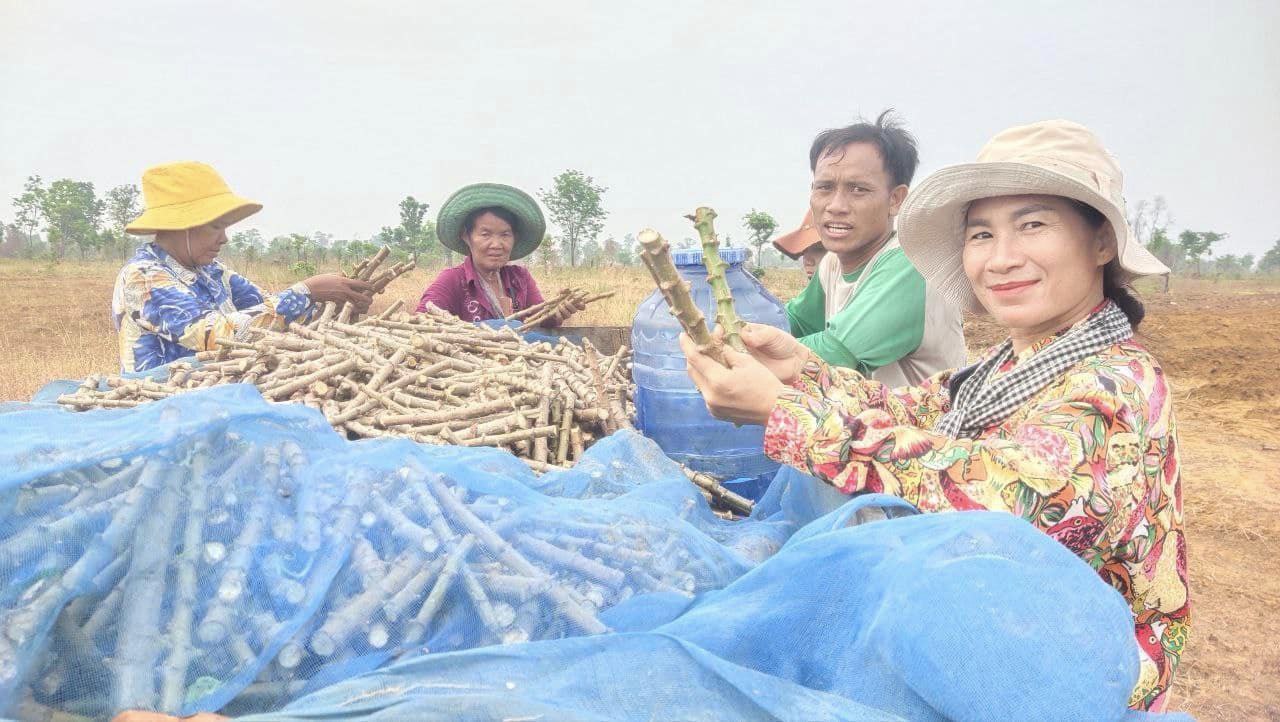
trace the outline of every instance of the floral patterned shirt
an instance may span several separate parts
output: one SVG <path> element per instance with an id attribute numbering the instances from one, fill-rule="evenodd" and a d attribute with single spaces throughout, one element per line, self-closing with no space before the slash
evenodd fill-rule
<path id="1" fill-rule="evenodd" d="M 144 371 L 202 351 L 218 349 L 216 341 L 221 338 L 243 338 L 249 326 L 282 326 L 301 318 L 308 318 L 314 308 L 307 285 L 299 283 L 275 296 L 267 295 L 251 282 L 216 260 L 195 270 L 184 267 L 156 244 L 150 243 L 141 247 L 119 272 L 113 294 L 112 315 L 118 334 L 122 370 L 126 372 Z"/>
<path id="2" fill-rule="evenodd" d="M 851 370 L 811 361 L 794 387 L 782 392 L 766 426 L 765 451 L 771 458 L 812 474 L 846 492 L 876 491 L 898 495 L 925 512 L 980 509 L 1003 510 L 1022 517 L 1073 550 L 1131 603 L 1141 655 L 1140 678 L 1129 704 L 1138 709 L 1162 709 L 1185 643 L 1189 622 L 1189 601 L 1177 437 L 1170 390 L 1162 369 L 1146 349 L 1130 338 L 1078 363 L 1002 422 L 983 431 L 976 439 L 953 438 L 929 430 L 950 405 L 949 370 L 917 386 L 890 389 Z M 1058 337 L 1048 338 L 1018 354 L 998 372 L 1006 372 Z"/>

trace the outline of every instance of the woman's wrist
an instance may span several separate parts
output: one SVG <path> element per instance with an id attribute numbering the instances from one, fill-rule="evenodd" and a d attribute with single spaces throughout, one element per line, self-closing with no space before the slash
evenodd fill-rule
<path id="1" fill-rule="evenodd" d="M 775 384 L 766 390 L 760 396 L 762 401 L 756 412 L 756 416 L 755 423 L 763 426 L 767 423 L 777 405 L 779 397 L 786 392 L 788 387 L 780 381 L 775 381 Z"/>

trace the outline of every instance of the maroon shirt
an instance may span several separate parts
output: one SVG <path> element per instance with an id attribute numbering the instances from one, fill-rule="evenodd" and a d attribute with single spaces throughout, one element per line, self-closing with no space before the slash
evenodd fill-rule
<path id="1" fill-rule="evenodd" d="M 425 312 L 426 305 L 430 303 L 467 321 L 474 322 L 502 318 L 501 309 L 493 308 L 472 263 L 471 257 L 467 256 L 461 264 L 442 270 L 424 292 L 417 307 L 418 312 Z M 543 298 L 531 273 L 524 266 L 506 265 L 498 271 L 504 292 L 512 299 L 513 313 L 543 302 Z M 558 320 L 549 319 L 540 325 L 550 327 L 558 324 Z"/>

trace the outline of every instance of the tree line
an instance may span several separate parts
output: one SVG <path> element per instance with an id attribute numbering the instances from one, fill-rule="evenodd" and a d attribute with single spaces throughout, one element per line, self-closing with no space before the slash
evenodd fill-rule
<path id="1" fill-rule="evenodd" d="M 24 257 L 60 261 L 72 254 L 82 260 L 98 259 L 122 261 L 131 255 L 141 241 L 125 233 L 124 227 L 142 212 L 141 192 L 135 184 L 118 185 L 99 195 L 93 183 L 63 178 L 47 184 L 40 175 L 29 176 L 21 193 L 12 199 L 13 221 L 0 223 L 0 257 Z M 382 244 L 391 247 L 397 256 L 431 264 L 454 264 L 454 254 L 437 241 L 434 221 L 429 217 L 430 205 L 409 194 L 399 204 L 396 222 L 367 237 L 339 238 L 323 231 L 280 234 L 268 239 L 257 228 L 233 229 L 225 253 L 232 258 L 288 264 L 300 273 L 311 273 L 330 260 L 345 264 L 374 253 Z M 554 177 L 550 186 L 536 193 L 547 211 L 549 223 L 560 232 L 546 237 L 530 262 L 548 266 L 630 266 L 639 264 L 635 235 L 601 238 L 608 213 L 602 202 L 608 189 L 581 171 L 569 169 Z M 784 265 L 787 261 L 768 244 L 778 225 L 770 214 L 753 209 L 742 218 L 749 231 L 755 267 Z M 688 236 L 673 242 L 677 248 L 697 248 L 697 241 Z M 731 235 L 722 239 L 732 246 Z"/>
<path id="2" fill-rule="evenodd" d="M 118 185 L 99 196 L 93 183 L 66 178 L 47 183 L 39 175 L 28 177 L 22 192 L 12 199 L 13 222 L 0 222 L 0 257 L 43 258 L 58 261 L 73 253 L 84 261 L 91 258 L 125 260 L 140 242 L 124 232 L 125 226 L 142 212 L 141 193 L 135 184 Z M 437 241 L 429 204 L 407 195 L 398 205 L 398 220 L 366 238 L 339 239 L 326 232 L 288 233 L 266 239 L 255 227 L 233 232 L 227 251 L 233 258 L 289 264 L 300 273 L 311 273 L 332 259 L 344 265 L 375 252 L 382 244 L 392 248 L 397 256 L 431 264 L 454 264 L 454 254 Z M 630 266 L 638 264 L 636 237 L 601 237 L 608 212 L 602 203 L 608 189 L 580 170 L 564 170 L 537 193 L 559 235 L 547 235 L 530 262 L 547 266 Z M 1213 230 L 1183 229 L 1174 236 L 1172 215 L 1162 195 L 1151 201 L 1141 200 L 1132 207 L 1128 220 L 1135 237 L 1178 275 L 1238 278 L 1259 274 L 1280 274 L 1280 238 L 1259 258 L 1252 254 L 1215 254 L 1215 247 L 1229 236 Z M 753 265 L 756 270 L 790 264 L 769 244 L 779 225 L 770 213 L 753 209 L 741 219 L 747 230 Z M 672 243 L 678 248 L 698 248 L 696 239 L 688 235 Z M 730 234 L 721 234 L 723 245 L 734 245 Z"/>
<path id="3" fill-rule="evenodd" d="M 59 261 L 69 257 L 125 260 L 139 244 L 139 239 L 125 233 L 124 227 L 142 212 L 141 192 L 135 184 L 123 184 L 98 195 L 93 183 L 64 178 L 47 184 L 40 175 L 29 176 L 21 193 L 12 199 L 13 222 L 0 222 L 0 256 L 38 258 Z M 332 260 L 343 264 L 367 256 L 384 244 L 392 248 L 396 255 L 420 262 L 453 264 L 455 255 L 437 241 L 430 205 L 409 195 L 398 204 L 398 219 L 367 238 L 339 239 L 326 232 L 295 232 L 267 238 L 256 228 L 233 230 L 225 253 L 235 258 L 288 264 L 304 274 Z M 546 237 L 531 261 L 545 265 L 637 265 L 635 236 L 601 238 L 608 213 L 602 201 L 608 189 L 583 172 L 570 169 L 556 176 L 548 188 L 539 189 L 538 195 L 559 235 Z M 754 209 L 743 219 L 751 229 L 757 265 L 771 258 L 763 247 L 778 225 L 769 214 Z M 688 236 L 675 243 L 679 247 L 696 247 L 695 240 Z M 775 250 L 773 260 L 782 262 Z"/>
<path id="4" fill-rule="evenodd" d="M 1280 275 L 1280 238 L 1260 259 L 1253 254 L 1225 254 L 1214 257 L 1214 247 L 1229 236 L 1225 233 L 1184 229 L 1172 236 L 1173 219 L 1164 196 L 1156 196 L 1153 201 L 1140 200 L 1131 209 L 1128 220 L 1135 239 L 1139 241 L 1177 275 L 1241 278 L 1252 275 Z"/>

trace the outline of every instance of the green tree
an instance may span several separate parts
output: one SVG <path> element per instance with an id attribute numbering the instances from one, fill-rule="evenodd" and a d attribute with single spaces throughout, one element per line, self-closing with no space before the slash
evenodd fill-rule
<path id="1" fill-rule="evenodd" d="M 255 263 L 266 245 L 261 233 L 256 229 L 252 228 L 234 233 L 230 239 L 229 244 L 233 253 L 251 263 Z"/>
<path id="2" fill-rule="evenodd" d="M 109 189 L 104 197 L 107 220 L 112 229 L 123 232 L 128 224 L 141 214 L 140 191 L 136 185 L 126 184 Z"/>
<path id="3" fill-rule="evenodd" d="M 1229 234 L 1210 231 L 1200 232 L 1205 248 L 1205 254 L 1210 255 L 1214 254 L 1212 250 L 1213 246 L 1229 237 Z"/>
<path id="4" fill-rule="evenodd" d="M 1164 197 L 1157 194 L 1153 201 L 1141 200 L 1134 205 L 1127 219 L 1135 238 L 1145 245 L 1149 245 L 1157 231 L 1166 233 L 1173 220 Z"/>
<path id="5" fill-rule="evenodd" d="M 601 247 L 601 260 L 604 265 L 613 265 L 621 263 L 619 257 L 621 250 L 621 245 L 613 236 L 609 236 L 604 242 Z"/>
<path id="6" fill-rule="evenodd" d="M 408 196 L 399 203 L 400 219 L 399 234 L 395 234 L 395 243 L 394 247 L 409 255 L 416 264 L 421 254 L 429 252 L 431 248 L 431 240 L 434 235 L 434 228 L 430 221 L 423 221 L 430 205 L 418 201 L 412 196 Z"/>
<path id="7" fill-rule="evenodd" d="M 624 236 L 623 240 L 620 244 L 616 259 L 621 265 L 628 266 L 634 265 L 637 261 L 635 254 L 638 243 L 637 240 L 633 234 L 628 233 Z"/>
<path id="8" fill-rule="evenodd" d="M 1212 246 L 1228 236 L 1227 235 L 1215 232 L 1198 232 L 1185 229 L 1179 236 L 1178 244 L 1187 259 L 1195 263 L 1197 277 L 1201 272 L 1201 258 L 1206 255 L 1212 255 Z"/>
<path id="9" fill-rule="evenodd" d="M 41 212 L 47 224 L 50 242 L 56 258 L 63 259 L 68 244 L 76 246 L 83 260 L 88 252 L 100 244 L 101 239 L 98 233 L 98 227 L 106 204 L 97 198 L 92 183 L 62 179 L 52 183 L 42 197 Z"/>
<path id="10" fill-rule="evenodd" d="M 1280 273 L 1280 239 L 1277 239 L 1274 244 L 1262 257 L 1259 261 L 1257 267 L 1258 273 L 1265 274 L 1269 274 Z"/>
<path id="11" fill-rule="evenodd" d="M 0 257 L 16 257 L 20 255 L 22 251 L 21 231 L 16 226 L 0 221 Z"/>
<path id="12" fill-rule="evenodd" d="M 756 263 L 756 268 L 763 268 L 763 252 L 764 246 L 772 237 L 778 226 L 777 222 L 769 213 L 757 210 L 753 208 L 748 214 L 744 215 L 743 220 L 749 231 L 749 244 L 755 248 L 754 258 Z"/>
<path id="13" fill-rule="evenodd" d="M 594 239 L 590 239 L 583 243 L 581 249 L 581 259 L 583 265 L 593 267 L 598 266 L 603 255 L 603 249 L 600 243 Z"/>
<path id="14" fill-rule="evenodd" d="M 558 264 L 559 260 L 554 240 L 548 233 L 544 238 L 535 253 L 536 261 L 545 268 L 548 268 Z"/>
<path id="15" fill-rule="evenodd" d="M 350 241 L 339 239 L 338 240 L 334 240 L 330 246 L 330 252 L 338 262 L 341 265 L 344 261 L 348 252 L 348 248 Z"/>
<path id="16" fill-rule="evenodd" d="M 333 241 L 333 234 L 317 231 L 311 234 L 308 240 L 309 257 L 318 265 L 325 262 L 330 252 Z"/>
<path id="17" fill-rule="evenodd" d="M 109 229 L 105 237 L 109 237 L 112 241 L 109 245 L 122 255 L 127 255 L 132 247 L 129 236 L 125 231 L 126 226 L 141 214 L 140 191 L 136 185 L 126 184 L 111 188 L 104 197 L 106 216 Z"/>
<path id="18" fill-rule="evenodd" d="M 1213 268 L 1215 275 L 1231 278 L 1239 278 L 1242 274 L 1242 259 L 1234 254 L 1225 254 L 1220 256 L 1214 261 Z"/>
<path id="19" fill-rule="evenodd" d="M 24 229 L 28 244 L 30 250 L 33 241 L 39 242 L 38 231 L 43 218 L 42 210 L 44 197 L 46 192 L 40 176 L 34 175 L 27 178 L 23 193 L 13 199 L 13 206 L 15 210 L 15 225 Z"/>
<path id="20" fill-rule="evenodd" d="M 292 238 L 287 235 L 279 235 L 272 238 L 267 248 L 267 254 L 270 259 L 277 262 L 287 263 L 291 262 L 294 252 L 291 244 Z"/>
<path id="21" fill-rule="evenodd" d="M 375 239 L 367 241 L 356 238 L 342 243 L 342 250 L 339 256 L 339 261 L 346 266 L 353 266 L 361 260 L 373 255 L 378 251 L 379 246 Z"/>
<path id="22" fill-rule="evenodd" d="M 389 247 L 396 253 L 398 257 L 403 257 L 405 254 L 402 247 L 405 245 L 405 231 L 403 227 L 399 226 L 384 226 L 373 238 L 376 247 L 385 246 Z"/>
<path id="23" fill-rule="evenodd" d="M 288 235 L 288 247 L 296 263 L 302 263 L 308 260 L 308 253 L 310 249 L 311 241 L 307 235 L 300 233 L 293 233 Z"/>
<path id="24" fill-rule="evenodd" d="M 1151 232 L 1149 239 L 1145 244 L 1148 250 L 1172 270 L 1177 270 L 1182 264 L 1184 257 L 1184 252 L 1182 247 L 1169 239 L 1165 228 L 1158 228 Z"/>
<path id="25" fill-rule="evenodd" d="M 609 213 L 602 208 L 602 197 L 608 188 L 596 184 L 593 178 L 579 171 L 570 169 L 553 178 L 552 190 L 540 189 L 539 196 L 548 209 L 551 221 L 560 229 L 562 246 L 566 251 L 571 266 L 577 266 L 578 251 L 586 242 L 595 240 L 603 229 L 603 222 Z"/>

